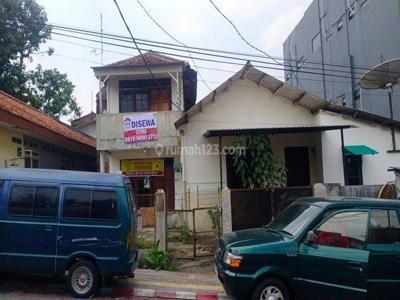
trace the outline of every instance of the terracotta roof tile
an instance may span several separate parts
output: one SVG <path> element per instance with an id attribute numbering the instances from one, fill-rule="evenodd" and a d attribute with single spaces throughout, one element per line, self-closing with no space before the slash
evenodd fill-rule
<path id="1" fill-rule="evenodd" d="M 91 137 L 73 129 L 69 126 L 61 122 L 56 120 L 49 116 L 35 109 L 23 102 L 13 97 L 2 91 L 0 91 L 0 109 L 40 126 L 45 128 L 56 133 L 76 142 L 95 148 L 96 148 L 96 140 Z"/>
<path id="2" fill-rule="evenodd" d="M 184 61 L 180 60 L 158 53 L 154 51 L 148 51 L 143 55 L 150 66 L 154 66 L 184 64 Z M 126 59 L 115 62 L 104 66 L 105 67 L 142 67 L 146 65 L 142 57 L 140 55 L 132 57 Z"/>

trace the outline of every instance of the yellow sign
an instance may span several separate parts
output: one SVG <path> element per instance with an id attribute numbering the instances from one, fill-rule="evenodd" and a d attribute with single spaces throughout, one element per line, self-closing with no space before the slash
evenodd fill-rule
<path id="1" fill-rule="evenodd" d="M 140 160 L 121 160 L 121 170 L 123 174 L 132 177 L 155 176 L 164 176 L 164 159 L 144 159 Z"/>

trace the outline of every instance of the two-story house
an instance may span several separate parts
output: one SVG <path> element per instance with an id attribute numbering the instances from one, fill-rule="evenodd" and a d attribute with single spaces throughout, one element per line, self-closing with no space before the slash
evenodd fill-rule
<path id="1" fill-rule="evenodd" d="M 133 184 L 139 207 L 153 207 L 153 199 L 152 194 L 158 189 L 163 189 L 167 195 L 167 209 L 181 208 L 183 181 L 181 169 L 181 154 L 179 150 L 180 140 L 179 133 L 174 126 L 174 122 L 178 120 L 187 110 L 195 104 L 197 85 L 197 73 L 191 69 L 188 63 L 155 52 L 149 51 L 143 55 L 156 79 L 155 81 L 141 56 L 136 56 L 103 66 L 93 68 L 95 75 L 99 81 L 99 91 L 98 95 L 102 95 L 98 105 L 98 113 L 96 119 L 96 128 L 97 148 L 99 152 L 101 172 L 122 173 L 130 177 Z"/>

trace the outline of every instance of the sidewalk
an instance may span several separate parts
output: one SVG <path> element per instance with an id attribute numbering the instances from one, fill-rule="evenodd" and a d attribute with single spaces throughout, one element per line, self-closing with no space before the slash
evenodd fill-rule
<path id="1" fill-rule="evenodd" d="M 135 279 L 121 280 L 114 280 L 108 284 L 108 286 L 102 289 L 101 293 L 103 296 L 120 297 L 140 296 L 149 297 L 155 297 L 163 299 L 199 299 L 204 300 L 213 299 L 232 299 L 227 297 L 216 275 L 187 273 L 147 270 L 139 269 L 135 271 Z"/>

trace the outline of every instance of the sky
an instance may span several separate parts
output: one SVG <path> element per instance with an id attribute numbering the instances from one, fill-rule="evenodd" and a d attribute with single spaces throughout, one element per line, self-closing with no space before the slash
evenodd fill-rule
<path id="1" fill-rule="evenodd" d="M 231 26 L 215 9 L 208 0 L 140 0 L 153 17 L 174 37 L 187 45 L 233 51 L 259 54 L 243 42 Z M 282 45 L 301 18 L 312 0 L 214 0 L 217 6 L 232 20 L 249 42 L 273 56 L 283 57 Z M 66 73 L 75 86 L 74 95 L 84 115 L 95 109 L 94 96 L 98 90 L 98 83 L 91 67 L 100 65 L 101 57 L 98 44 L 55 35 L 51 35 L 53 39 L 41 45 L 41 52 L 51 47 L 56 51 L 52 56 L 38 53 L 33 55 L 28 67 L 33 68 L 40 63 L 45 69 L 56 68 L 61 72 Z M 100 31 L 100 14 L 103 14 L 103 29 L 105 33 L 129 35 L 112 0 L 36 0 L 47 11 L 48 21 L 53 24 L 71 26 Z M 118 0 L 119 5 L 135 38 L 140 38 L 172 43 L 174 42 L 152 22 L 135 0 Z M 200 73 L 212 90 L 231 76 L 233 71 L 237 71 L 242 67 L 209 62 L 197 61 Z M 105 45 L 103 55 L 103 63 L 106 64 L 139 54 L 135 49 L 126 49 Z M 201 100 L 211 90 L 199 79 L 197 101 Z M 284 74 L 279 71 L 269 71 L 271 75 L 280 77 Z M 226 72 L 203 69 L 203 67 L 222 69 L 232 72 Z M 122 52 L 117 54 L 108 51 Z"/>

